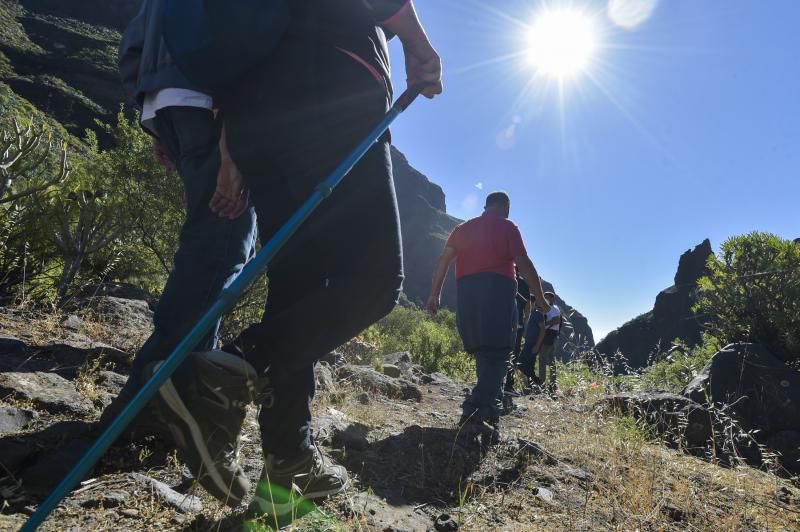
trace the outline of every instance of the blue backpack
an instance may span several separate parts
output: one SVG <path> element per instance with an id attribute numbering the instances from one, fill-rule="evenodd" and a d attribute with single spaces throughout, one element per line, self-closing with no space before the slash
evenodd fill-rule
<path id="1" fill-rule="evenodd" d="M 250 68 L 266 57 L 285 33 L 291 20 L 290 9 L 287 0 L 165 0 L 165 5 L 162 24 L 164 41 L 176 65 L 188 80 L 213 93 L 235 81 Z"/>

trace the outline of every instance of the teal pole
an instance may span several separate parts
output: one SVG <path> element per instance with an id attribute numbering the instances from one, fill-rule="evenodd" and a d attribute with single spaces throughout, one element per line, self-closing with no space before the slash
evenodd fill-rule
<path id="1" fill-rule="evenodd" d="M 341 182 L 347 174 L 389 127 L 394 120 L 413 102 L 425 86 L 419 84 L 408 88 L 397 100 L 381 121 L 369 134 L 332 172 L 316 189 L 296 212 L 275 234 L 228 288 L 224 290 L 220 297 L 194 326 L 159 368 L 48 497 L 29 518 L 19 531 L 24 532 L 34 532 L 44 521 L 75 485 L 88 473 L 116 439 L 190 353 L 193 347 L 201 341 L 221 316 L 230 311 L 254 281 L 266 268 L 268 264 L 304 222 Z"/>

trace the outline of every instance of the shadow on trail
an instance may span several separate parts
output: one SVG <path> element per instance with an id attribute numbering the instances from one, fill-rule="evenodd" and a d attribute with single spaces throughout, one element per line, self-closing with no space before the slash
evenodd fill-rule
<path id="1" fill-rule="evenodd" d="M 454 428 L 421 427 L 414 425 L 406 428 L 402 433 L 372 443 L 362 452 L 350 452 L 344 461 L 348 470 L 357 474 L 363 491 L 369 489 L 392 505 L 400 505 L 412 503 L 433 503 L 449 505 L 458 502 L 459 491 L 464 489 L 468 478 L 480 465 L 483 455 L 479 444 L 469 441 Z"/>
<path id="2" fill-rule="evenodd" d="M 38 505 L 67 474 L 94 442 L 99 433 L 96 423 L 89 421 L 59 421 L 38 430 L 0 437 L 0 487 L 7 484 L 15 489 L 6 492 L 0 500 L 8 505 L 11 510 L 20 510 L 28 504 Z M 106 453 L 90 475 L 136 471 L 166 464 L 169 448 L 154 438 L 135 442 L 122 435 Z"/>

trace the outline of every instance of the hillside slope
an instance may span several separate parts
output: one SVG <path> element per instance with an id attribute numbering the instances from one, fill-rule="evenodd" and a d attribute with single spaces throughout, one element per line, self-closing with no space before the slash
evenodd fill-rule
<path id="1" fill-rule="evenodd" d="M 298 521 L 291 530 L 427 531 L 450 523 L 464 531 L 505 530 L 796 530 L 800 525 L 800 490 L 787 480 L 747 467 L 727 469 L 665 447 L 628 420 L 596 413 L 589 383 L 561 383 L 572 394 L 553 400 L 539 396 L 517 400 L 519 408 L 501 421 L 504 435 L 499 445 L 485 452 L 455 429 L 464 386 L 441 376 L 405 374 L 398 378 L 381 375 L 370 367 L 321 365 L 318 369 L 319 392 L 314 405 L 317 440 L 327 452 L 347 466 L 353 481 L 348 489 Z M 91 426 L 101 408 L 124 381 L 128 354 L 148 331 L 97 319 L 84 312 L 80 323 L 57 315 L 35 316 L 20 310 L 0 309 L 0 387 L 0 495 L 0 530 L 18 529 L 30 508 L 38 504 L 92 440 Z M 225 509 L 197 486 L 158 438 L 116 445 L 86 481 L 69 495 L 41 530 L 130 530 L 237 531 L 247 517 L 244 508 Z M 258 432 L 253 411 L 246 421 L 242 454 L 245 472 L 255 481 L 262 466 Z M 114 300 L 134 316 L 147 315 L 147 306 Z M 40 394 L 24 383 L 51 382 L 51 391 Z M 64 411 L 66 396 L 72 397 L 72 410 Z M 366 392 L 364 383 L 380 383 Z"/>

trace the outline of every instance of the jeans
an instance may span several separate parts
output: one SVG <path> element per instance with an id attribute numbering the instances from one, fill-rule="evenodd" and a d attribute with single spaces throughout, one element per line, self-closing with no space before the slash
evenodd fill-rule
<path id="1" fill-rule="evenodd" d="M 503 381 L 509 367 L 510 353 L 500 353 L 492 351 L 490 352 L 478 352 L 474 353 L 476 361 L 477 382 L 470 395 L 462 406 L 464 416 L 476 415 L 483 419 L 496 419 L 500 414 L 502 403 Z"/>
<path id="2" fill-rule="evenodd" d="M 259 418 L 264 452 L 289 459 L 311 445 L 311 401 L 314 395 L 313 363 L 391 311 L 399 297 L 403 275 L 399 220 L 391 168 L 389 136 L 385 134 L 350 172 L 340 186 L 325 200 L 276 256 L 268 267 L 269 291 L 262 320 L 245 330 L 236 342 L 249 362 L 260 372 L 267 372 L 274 386 L 274 405 L 262 407 Z M 260 234 L 264 243 L 281 227 L 320 183 L 385 115 L 389 100 L 385 86 L 377 82 L 364 67 L 336 49 L 320 47 L 306 63 L 273 56 L 246 81 L 223 96 L 227 137 L 233 157 L 247 181 L 258 216 Z"/>
<path id="3" fill-rule="evenodd" d="M 218 148 L 218 133 L 211 110 L 189 107 L 168 107 L 158 111 L 154 123 L 162 143 L 174 161 L 183 184 L 186 198 L 186 217 L 180 234 L 178 248 L 174 256 L 174 264 L 154 314 L 154 331 L 135 357 L 132 365 L 130 382 L 137 384 L 141 379 L 141 371 L 148 363 L 166 358 L 182 338 L 240 272 L 253 251 L 256 237 L 255 211 L 252 207 L 235 220 L 223 219 L 212 213 L 208 206 L 215 189 L 220 159 Z M 215 345 L 219 322 L 195 350 L 210 349 Z"/>

